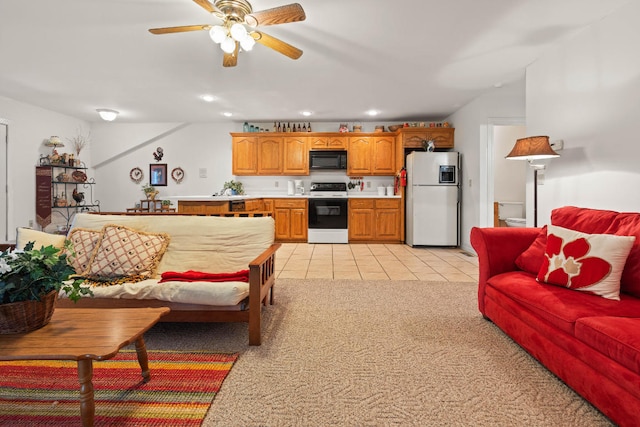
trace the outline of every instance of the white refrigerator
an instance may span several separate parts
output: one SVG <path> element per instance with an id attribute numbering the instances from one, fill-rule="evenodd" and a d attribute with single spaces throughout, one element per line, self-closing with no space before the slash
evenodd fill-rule
<path id="1" fill-rule="evenodd" d="M 407 177 L 406 200 L 406 243 L 411 246 L 460 246 L 460 157 L 458 152 L 420 152 L 416 151 L 407 155 L 406 159 Z"/>

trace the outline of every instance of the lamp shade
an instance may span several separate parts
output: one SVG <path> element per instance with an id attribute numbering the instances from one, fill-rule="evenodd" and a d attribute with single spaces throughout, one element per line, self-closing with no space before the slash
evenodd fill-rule
<path id="1" fill-rule="evenodd" d="M 511 151 L 506 157 L 506 159 L 525 160 L 535 160 L 559 157 L 559 154 L 552 149 L 550 145 L 548 136 L 535 136 L 533 137 L 529 137 L 518 139 Z"/>

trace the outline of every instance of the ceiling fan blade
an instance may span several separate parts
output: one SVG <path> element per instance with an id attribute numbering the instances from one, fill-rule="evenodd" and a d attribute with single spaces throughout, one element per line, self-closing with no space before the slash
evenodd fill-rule
<path id="1" fill-rule="evenodd" d="M 215 5 L 211 3 L 207 0 L 192 0 L 196 3 L 210 13 L 214 14 L 219 17 L 223 19 L 224 15 Z"/>
<path id="2" fill-rule="evenodd" d="M 237 61 L 239 49 L 239 44 L 240 43 L 236 42 L 236 47 L 234 52 L 230 54 L 224 53 L 223 62 L 223 66 L 226 67 L 233 67 L 237 65 Z"/>
<path id="3" fill-rule="evenodd" d="M 303 51 L 281 40 L 262 32 L 258 31 L 254 31 L 250 33 L 252 37 L 256 40 L 256 42 L 268 47 L 294 60 L 299 58 L 303 53 Z"/>
<path id="4" fill-rule="evenodd" d="M 304 21 L 306 17 L 305 13 L 301 5 L 297 3 L 291 4 L 252 13 L 245 16 L 245 23 L 252 27 L 272 25 Z"/>
<path id="5" fill-rule="evenodd" d="M 149 29 L 152 34 L 164 34 L 184 32 L 204 30 L 210 30 L 212 25 L 191 25 L 189 26 L 185 26 L 169 27 Z"/>

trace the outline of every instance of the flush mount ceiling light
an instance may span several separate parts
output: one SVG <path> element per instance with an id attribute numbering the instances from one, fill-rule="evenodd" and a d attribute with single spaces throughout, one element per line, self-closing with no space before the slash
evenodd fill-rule
<path id="1" fill-rule="evenodd" d="M 102 119 L 106 121 L 111 121 L 115 120 L 119 113 L 118 111 L 109 109 L 98 109 L 96 110 Z"/>
<path id="2" fill-rule="evenodd" d="M 222 114 L 226 117 L 232 117 L 233 115 L 233 113 L 229 112 L 225 112 Z"/>
<path id="3" fill-rule="evenodd" d="M 301 114 L 306 117 L 308 117 L 312 115 L 313 113 L 310 111 L 302 111 Z"/>
<path id="4" fill-rule="evenodd" d="M 303 54 L 301 50 L 278 39 L 255 29 L 259 26 L 275 25 L 302 21 L 306 19 L 305 12 L 300 4 L 295 3 L 264 10 L 254 12 L 250 3 L 245 0 L 217 0 L 213 2 L 206 0 L 193 0 L 201 7 L 218 19 L 222 23 L 215 25 L 192 25 L 173 27 L 156 28 L 148 30 L 153 34 L 165 34 L 204 30 L 209 32 L 211 38 L 224 51 L 223 66 L 232 67 L 237 65 L 237 58 L 240 47 L 244 51 L 250 51 L 256 42 L 268 47 L 292 59 L 297 59 Z"/>
<path id="5" fill-rule="evenodd" d="M 370 116 L 375 116 L 379 114 L 379 111 L 375 110 L 370 110 L 365 113 Z"/>
<path id="6" fill-rule="evenodd" d="M 208 102 L 212 102 L 216 99 L 215 96 L 206 94 L 207 95 L 201 95 L 200 97 L 203 101 Z"/>

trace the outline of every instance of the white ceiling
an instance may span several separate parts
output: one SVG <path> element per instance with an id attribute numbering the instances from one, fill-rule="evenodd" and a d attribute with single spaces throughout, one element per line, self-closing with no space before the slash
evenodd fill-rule
<path id="1" fill-rule="evenodd" d="M 631 0 L 299 0 L 308 18 L 303 22 L 259 28 L 305 51 L 297 62 L 261 45 L 239 56 L 237 68 L 222 68 L 222 51 L 212 43 L 206 31 L 152 36 L 148 28 L 219 22 L 191 0 L 0 0 L 0 95 L 90 121 L 99 121 L 95 108 L 110 108 L 121 112 L 117 122 L 200 122 L 231 121 L 343 121 L 372 120 L 364 113 L 372 108 L 380 111 L 377 121 L 442 119 L 482 93 L 523 77 L 525 67 L 536 59 L 550 44 L 596 21 Z M 255 11 L 290 3 L 286 0 L 251 0 Z M 198 98 L 205 93 L 217 96 L 215 102 L 207 103 Z M 304 109 L 315 112 L 308 120 L 299 114 Z M 226 110 L 235 115 L 230 119 L 222 115 Z"/>

